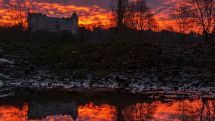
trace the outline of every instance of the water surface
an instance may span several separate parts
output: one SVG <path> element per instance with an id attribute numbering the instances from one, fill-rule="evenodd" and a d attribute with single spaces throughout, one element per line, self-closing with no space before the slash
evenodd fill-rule
<path id="1" fill-rule="evenodd" d="M 34 92 L 21 92 L 16 95 L 17 96 L 1 99 L 0 104 L 0 121 L 75 121 L 73 120 L 80 121 L 215 121 L 215 100 L 205 99 L 199 99 L 191 100 L 187 99 L 179 100 L 174 99 L 170 100 L 157 100 L 147 99 L 143 96 L 123 93 L 111 92 L 100 92 L 88 93 L 86 92 L 82 93 L 78 92 L 40 91 Z"/>

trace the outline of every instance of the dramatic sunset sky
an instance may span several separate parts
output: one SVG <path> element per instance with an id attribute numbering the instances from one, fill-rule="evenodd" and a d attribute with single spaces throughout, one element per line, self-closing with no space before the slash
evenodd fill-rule
<path id="1" fill-rule="evenodd" d="M 62 17 L 68 17 L 73 13 L 71 12 L 75 11 L 79 14 L 80 18 L 80 25 L 90 26 L 94 25 L 106 27 L 111 26 L 111 22 L 110 21 L 111 17 L 110 6 L 109 0 L 29 0 L 29 4 L 30 4 L 32 10 L 39 12 L 45 13 L 49 16 Z M 177 4 L 179 0 L 147 0 L 149 6 L 151 7 L 152 11 L 156 16 L 155 17 L 162 28 L 167 27 L 171 24 L 169 24 L 170 21 L 169 14 L 171 11 Z M 9 16 L 8 7 L 10 2 L 15 0 L 0 0 L 0 23 L 3 24 L 8 23 Z"/>

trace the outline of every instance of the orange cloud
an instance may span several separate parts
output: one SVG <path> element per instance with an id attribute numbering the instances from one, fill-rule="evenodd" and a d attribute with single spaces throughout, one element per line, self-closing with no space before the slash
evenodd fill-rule
<path id="1" fill-rule="evenodd" d="M 75 10 L 79 15 L 79 22 L 80 26 L 84 26 L 88 28 L 91 28 L 95 26 L 100 26 L 104 28 L 108 28 L 108 27 L 112 26 L 110 19 L 112 17 L 111 12 L 97 5 L 90 6 L 86 6 L 68 5 L 64 5 L 57 3 L 53 3 L 41 2 L 33 1 L 28 7 L 28 8 L 30 11 L 31 12 L 39 12 L 47 14 L 48 16 L 61 17 L 70 17 Z M 8 25 L 12 23 L 13 23 L 11 17 L 13 15 L 13 11 L 6 9 L 9 7 L 1 7 L 0 10 L 0 15 L 2 16 L 0 21 L 1 23 L 1 25 Z M 2 1 L 0 1 L 0 5 L 2 6 L 3 5 Z"/>
<path id="2" fill-rule="evenodd" d="M 86 27 L 90 29 L 94 27 L 99 27 L 108 28 L 114 26 L 114 23 L 112 22 L 113 18 L 108 1 L 97 0 L 93 0 L 89 2 L 88 1 L 80 0 L 60 0 L 62 1 L 54 0 L 26 0 L 27 2 L 27 6 L 31 13 L 32 12 L 39 12 L 47 14 L 48 16 L 59 17 L 70 17 L 75 10 L 78 13 L 79 17 L 79 23 L 81 27 Z M 147 2 L 150 7 L 153 14 L 154 13 L 156 19 L 160 30 L 166 29 L 170 27 L 170 26 L 174 29 L 172 30 L 178 31 L 174 20 L 170 17 L 170 13 L 179 5 L 179 1 L 177 0 L 151 0 Z M 14 2 L 14 0 L 0 0 L 0 25 L 10 25 L 14 23 L 14 20 L 10 18 L 13 16 L 13 12 L 9 10 L 9 3 Z"/>

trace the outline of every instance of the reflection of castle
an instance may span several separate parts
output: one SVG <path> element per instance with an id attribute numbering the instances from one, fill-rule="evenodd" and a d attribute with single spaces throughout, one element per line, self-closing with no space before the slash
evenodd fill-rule
<path id="1" fill-rule="evenodd" d="M 28 26 L 29 30 L 33 32 L 41 30 L 43 31 L 52 32 L 60 32 L 65 31 L 69 32 L 73 34 L 77 34 L 78 32 L 78 16 L 76 12 L 74 12 L 70 18 L 65 18 L 49 17 L 44 14 L 40 13 L 28 13 Z"/>
<path id="2" fill-rule="evenodd" d="M 74 101 L 70 102 L 47 102 L 43 103 L 32 101 L 34 102 L 29 103 L 28 118 L 31 119 L 40 119 L 48 117 L 46 116 L 57 115 L 69 115 L 74 119 L 72 120 L 76 120 L 78 116 L 78 106 Z"/>

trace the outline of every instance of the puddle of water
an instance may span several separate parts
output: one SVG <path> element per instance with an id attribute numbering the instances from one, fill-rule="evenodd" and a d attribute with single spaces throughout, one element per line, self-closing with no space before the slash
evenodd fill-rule
<path id="1" fill-rule="evenodd" d="M 0 121 L 75 121 L 73 120 L 80 121 L 215 121 L 215 100 L 200 99 L 192 100 L 187 99 L 179 100 L 166 101 L 156 100 L 148 100 L 143 97 L 134 95 L 120 94 L 109 92 L 108 93 L 104 92 L 91 94 L 82 94 L 74 92 L 73 93 L 57 92 L 58 93 L 52 92 L 45 93 L 41 92 L 33 92 L 35 93 L 23 94 L 23 93 L 16 96 L 5 99 L 1 99 L 0 104 Z"/>

